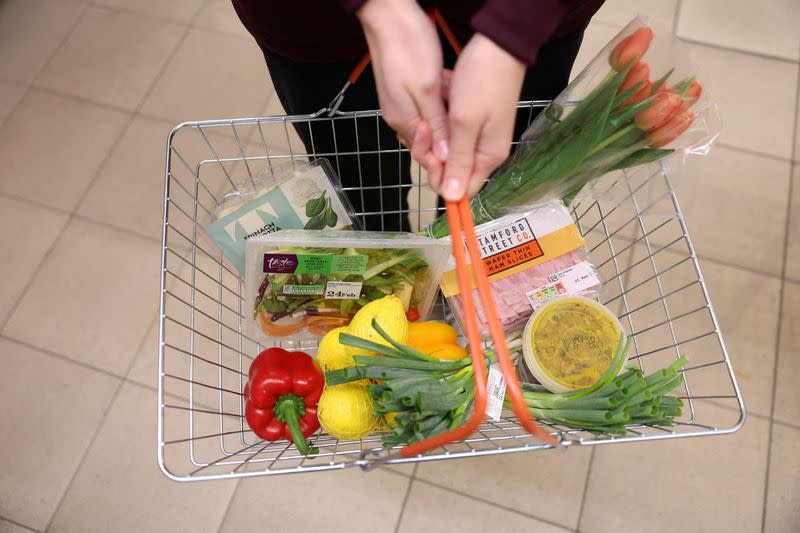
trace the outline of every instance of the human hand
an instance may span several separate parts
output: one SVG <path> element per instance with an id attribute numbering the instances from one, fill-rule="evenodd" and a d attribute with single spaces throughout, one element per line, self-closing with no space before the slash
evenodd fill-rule
<path id="1" fill-rule="evenodd" d="M 458 201 L 466 195 L 470 197 L 478 193 L 488 176 L 508 155 L 512 138 L 517 104 L 526 68 L 524 64 L 482 34 L 476 33 L 471 39 L 458 58 L 450 83 L 448 124 L 450 133 L 449 150 L 441 186 L 433 188 L 447 200 Z"/>
<path id="2" fill-rule="evenodd" d="M 368 0 L 356 13 L 363 27 L 369 48 L 380 104 L 384 119 L 397 133 L 401 142 L 412 149 L 412 154 L 426 169 L 430 180 L 439 184 L 444 160 L 448 154 L 448 122 L 442 94 L 442 51 L 436 31 L 425 13 L 414 0 Z"/>

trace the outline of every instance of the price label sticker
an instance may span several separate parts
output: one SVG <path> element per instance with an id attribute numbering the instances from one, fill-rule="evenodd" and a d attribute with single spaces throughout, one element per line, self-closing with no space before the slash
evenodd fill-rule
<path id="1" fill-rule="evenodd" d="M 487 386 L 487 402 L 486 415 L 496 421 L 499 421 L 503 406 L 504 399 L 506 391 L 505 381 L 504 377 L 497 363 L 490 365 Z"/>
<path id="2" fill-rule="evenodd" d="M 328 281 L 325 290 L 325 299 L 358 299 L 360 296 L 363 284 L 360 282 Z"/>

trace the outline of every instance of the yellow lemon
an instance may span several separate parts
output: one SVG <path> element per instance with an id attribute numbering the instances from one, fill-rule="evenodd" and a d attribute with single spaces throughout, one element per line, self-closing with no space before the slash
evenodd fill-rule
<path id="1" fill-rule="evenodd" d="M 318 420 L 322 428 L 331 435 L 342 440 L 358 439 L 370 434 L 376 429 L 379 423 L 379 418 L 375 416 L 371 399 L 365 385 L 354 383 L 346 383 L 325 388 L 318 402 L 317 413 Z"/>
<path id="2" fill-rule="evenodd" d="M 339 334 L 348 332 L 348 327 L 338 327 L 333 329 L 324 335 L 320 342 L 317 354 L 317 361 L 321 368 L 324 372 L 336 370 L 355 365 L 353 358 L 347 352 L 346 347 L 339 342 Z"/>
<path id="3" fill-rule="evenodd" d="M 353 318 L 348 328 L 351 335 L 385 345 L 391 345 L 372 327 L 372 320 L 376 319 L 381 328 L 396 342 L 405 344 L 408 334 L 408 323 L 402 302 L 397 296 L 389 295 L 369 303 L 360 309 Z M 360 355 L 370 355 L 374 352 L 349 346 L 345 348 L 350 356 Z"/>

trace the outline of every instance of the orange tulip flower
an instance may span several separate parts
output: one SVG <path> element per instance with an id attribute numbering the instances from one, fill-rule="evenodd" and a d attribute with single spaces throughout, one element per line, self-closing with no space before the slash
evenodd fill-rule
<path id="1" fill-rule="evenodd" d="M 697 81 L 693 82 L 684 95 L 684 107 L 688 109 L 697 102 L 702 94 L 702 87 Z"/>
<path id="2" fill-rule="evenodd" d="M 637 115 L 634 120 L 637 127 L 641 130 L 651 132 L 663 125 L 682 108 L 684 102 L 682 98 L 676 94 L 665 92 L 655 94 L 655 102 Z"/>
<path id="3" fill-rule="evenodd" d="M 652 84 L 650 81 L 646 81 L 643 86 L 632 95 L 629 98 L 619 105 L 619 108 L 623 108 L 631 106 L 636 104 L 651 96 L 652 94 Z"/>
<path id="4" fill-rule="evenodd" d="M 644 82 L 649 80 L 649 64 L 639 61 L 632 67 L 616 92 L 620 93 L 632 88 L 639 83 Z"/>
<path id="5" fill-rule="evenodd" d="M 641 58 L 648 49 L 653 36 L 651 28 L 645 26 L 638 29 L 631 35 L 623 40 L 615 47 L 610 56 L 609 61 L 613 69 L 619 71 L 632 62 Z"/>
<path id="6" fill-rule="evenodd" d="M 687 110 L 682 110 L 672 116 L 668 121 L 658 128 L 648 134 L 647 143 L 651 148 L 659 148 L 671 142 L 690 127 L 694 118 L 694 114 Z"/>

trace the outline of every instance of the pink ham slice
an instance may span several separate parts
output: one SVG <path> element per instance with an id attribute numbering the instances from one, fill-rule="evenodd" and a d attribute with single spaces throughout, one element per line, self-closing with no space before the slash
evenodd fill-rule
<path id="1" fill-rule="evenodd" d="M 549 276 L 560 272 L 585 260 L 585 253 L 579 250 L 568 253 L 510 276 L 490 283 L 490 287 L 499 319 L 504 330 L 508 332 L 523 327 L 533 310 L 527 297 L 526 293 L 549 284 Z M 480 332 L 482 336 L 487 336 L 489 332 L 484 311 L 481 305 L 476 289 L 472 290 L 476 306 Z M 458 317 L 463 317 L 463 310 L 459 294 L 447 300 Z"/>

